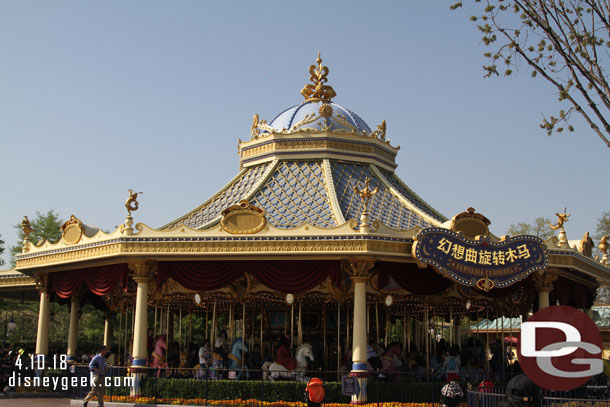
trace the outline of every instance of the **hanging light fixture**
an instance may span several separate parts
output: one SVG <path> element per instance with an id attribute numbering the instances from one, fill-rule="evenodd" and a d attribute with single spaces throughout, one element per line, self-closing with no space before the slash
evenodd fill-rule
<path id="1" fill-rule="evenodd" d="M 467 299 L 466 306 L 466 310 L 469 311 L 472 305 L 470 298 L 468 301 Z"/>
<path id="2" fill-rule="evenodd" d="M 393 300 L 394 300 L 392 295 L 387 295 L 385 298 L 385 304 L 388 308 L 389 307 L 393 304 Z"/>

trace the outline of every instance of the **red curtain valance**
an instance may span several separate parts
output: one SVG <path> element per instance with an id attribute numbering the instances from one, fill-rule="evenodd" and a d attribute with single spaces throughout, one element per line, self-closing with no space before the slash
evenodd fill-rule
<path id="1" fill-rule="evenodd" d="M 380 287 L 385 286 L 384 281 L 387 285 L 387 278 L 390 277 L 402 288 L 414 294 L 428 295 L 440 293 L 448 288 L 453 284 L 451 280 L 447 279 L 430 268 L 419 268 L 416 264 L 412 263 L 379 262 L 377 266 L 379 275 L 378 279 Z"/>
<path id="2" fill-rule="evenodd" d="M 52 273 L 48 274 L 49 293 L 55 293 L 62 298 L 71 298 L 81 287 L 85 283 L 90 291 L 97 295 L 105 295 L 109 293 L 113 290 L 117 283 L 122 282 L 123 286 L 127 287 L 128 268 L 126 264 L 113 265 L 96 267 Z"/>
<path id="3" fill-rule="evenodd" d="M 329 276 L 335 285 L 339 285 L 340 279 L 340 261 L 273 261 L 194 261 L 160 262 L 158 270 L 158 285 L 162 284 L 170 277 L 186 288 L 201 291 L 208 291 L 220 289 L 228 285 L 247 272 L 263 284 L 273 290 L 288 293 L 302 293 L 312 289 L 320 284 Z"/>
<path id="4" fill-rule="evenodd" d="M 595 297 L 595 293 L 587 286 L 581 283 L 569 279 L 562 276 L 560 276 L 553 282 L 554 289 L 551 295 L 551 305 L 554 305 L 558 301 L 560 305 L 568 305 L 577 308 L 581 308 L 588 309 L 593 305 Z"/>

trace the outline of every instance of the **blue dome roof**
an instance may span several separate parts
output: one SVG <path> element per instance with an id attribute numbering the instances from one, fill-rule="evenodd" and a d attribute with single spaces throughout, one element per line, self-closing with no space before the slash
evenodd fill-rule
<path id="1" fill-rule="evenodd" d="M 299 127 L 300 129 L 309 128 L 321 130 L 325 120 L 328 120 L 328 126 L 330 130 L 342 130 L 351 132 L 355 129 L 359 132 L 371 133 L 371 129 L 359 116 L 342 106 L 335 103 L 324 103 L 320 101 L 306 101 L 298 105 L 293 106 L 283 111 L 272 120 L 269 125 L 278 131 L 285 129 L 290 130 L 294 125 L 299 123 L 308 115 L 315 115 L 318 119 Z M 326 104 L 332 107 L 332 115 L 327 118 L 320 116 L 320 108 L 322 104 Z M 344 117 L 348 125 L 336 119 L 339 116 Z"/>

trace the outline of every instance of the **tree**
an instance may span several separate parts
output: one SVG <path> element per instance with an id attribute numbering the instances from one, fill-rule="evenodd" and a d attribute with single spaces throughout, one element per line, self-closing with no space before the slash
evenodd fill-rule
<path id="1" fill-rule="evenodd" d="M 36 213 L 36 218 L 32 221 L 30 223 L 33 230 L 28 239 L 34 244 L 38 244 L 43 239 L 56 244 L 60 239 L 62 234 L 60 229 L 63 222 L 54 210 L 49 210 L 46 214 Z M 23 240 L 26 238 L 21 228 L 21 224 L 20 223 L 14 226 L 19 230 L 19 240 L 16 245 L 10 248 L 11 258 L 11 264 L 15 266 L 15 255 L 21 253 Z"/>
<path id="2" fill-rule="evenodd" d="M 610 236 L 610 211 L 606 212 L 603 212 L 600 218 L 598 218 L 598 222 L 596 228 L 596 232 L 595 239 L 599 242 L 602 236 L 606 235 Z M 610 303 L 610 286 L 605 288 L 600 288 L 597 293 L 596 301 L 603 303 Z M 601 258 L 601 251 L 597 251 L 597 253 Z"/>
<path id="3" fill-rule="evenodd" d="M 559 101 L 567 102 L 568 110 L 560 110 L 556 116 L 544 117 L 540 126 L 548 135 L 574 129 L 569 123 L 571 114 L 577 111 L 609 148 L 610 123 L 605 116 L 610 112 L 610 87 L 604 67 L 609 61 L 608 49 L 610 45 L 610 3 L 606 0 L 474 0 L 482 6 L 480 15 L 470 17 L 482 34 L 483 44 L 495 48 L 490 52 L 483 53 L 490 63 L 484 67 L 486 77 L 502 75 L 510 76 L 523 60 L 531 69 L 532 77 L 542 77 L 556 88 Z M 462 7 L 462 1 L 452 4 L 451 9 Z"/>
<path id="4" fill-rule="evenodd" d="M 531 224 L 525 223 L 511 224 L 507 232 L 508 236 L 525 235 L 533 235 L 545 240 L 555 235 L 555 232 L 548 226 L 551 222 L 550 219 L 542 217 L 537 217 Z"/>
<path id="5" fill-rule="evenodd" d="M 3 266 L 5 263 L 4 259 L 1 257 L 3 254 L 5 249 L 4 246 L 4 240 L 0 239 L 0 266 Z M 0 236 L 1 238 L 1 234 Z"/>
<path id="6" fill-rule="evenodd" d="M 603 237 L 602 236 L 606 235 L 610 236 L 610 211 L 606 212 L 603 212 L 600 218 L 598 218 L 598 222 L 596 228 L 596 232 L 595 239 L 599 240 Z"/>

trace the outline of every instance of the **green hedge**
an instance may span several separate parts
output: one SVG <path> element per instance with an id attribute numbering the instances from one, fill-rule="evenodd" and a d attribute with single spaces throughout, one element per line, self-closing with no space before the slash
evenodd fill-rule
<path id="1" fill-rule="evenodd" d="M 305 383 L 299 383 L 288 381 L 269 382 L 253 381 L 213 380 L 177 379 L 154 378 L 150 377 L 143 380 L 143 395 L 148 397 L 167 398 L 175 397 L 188 399 L 197 398 L 206 398 L 211 400 L 254 399 L 265 401 L 304 401 Z M 420 402 L 429 402 L 439 399 L 440 390 L 444 383 L 391 383 L 377 382 L 370 380 L 367 389 L 369 401 Z M 341 382 L 324 382 L 326 403 L 348 403 L 350 398 L 341 394 Z"/>

